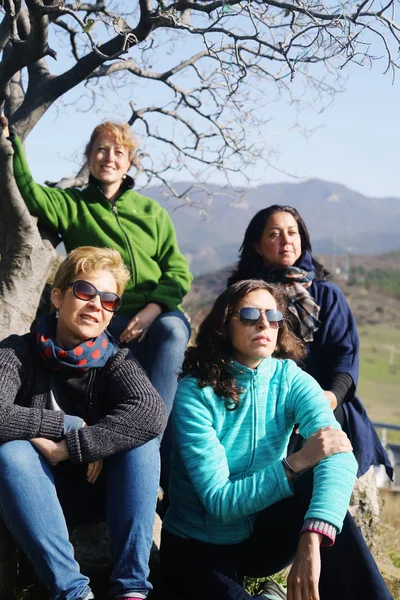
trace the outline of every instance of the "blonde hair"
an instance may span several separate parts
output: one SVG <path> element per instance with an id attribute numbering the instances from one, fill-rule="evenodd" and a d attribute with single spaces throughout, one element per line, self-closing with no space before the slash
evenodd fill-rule
<path id="1" fill-rule="evenodd" d="M 125 289 L 127 283 L 130 278 L 130 273 L 120 254 L 116 249 L 108 248 L 102 248 L 90 246 L 83 246 L 72 250 L 61 264 L 56 273 L 54 278 L 53 287 L 62 290 L 66 287 L 77 274 L 81 272 L 87 274 L 95 273 L 101 270 L 109 271 L 114 276 L 117 286 L 117 293 L 121 296 Z M 54 311 L 53 305 L 51 310 Z"/>
<path id="2" fill-rule="evenodd" d="M 128 124 L 108 121 L 106 121 L 95 127 L 92 133 L 89 141 L 85 149 L 85 158 L 88 160 L 93 148 L 96 138 L 101 134 L 105 133 L 111 136 L 117 144 L 127 148 L 131 166 L 136 165 L 136 153 L 138 146 L 137 140 L 134 137 Z"/>

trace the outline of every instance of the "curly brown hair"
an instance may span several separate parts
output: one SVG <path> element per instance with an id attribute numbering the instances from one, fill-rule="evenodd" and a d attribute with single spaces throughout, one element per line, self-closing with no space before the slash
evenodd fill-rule
<path id="1" fill-rule="evenodd" d="M 216 300 L 210 312 L 199 327 L 194 346 L 187 349 L 179 379 L 186 375 L 190 375 L 196 378 L 200 388 L 211 386 L 216 394 L 226 399 L 227 409 L 234 410 L 238 408 L 241 390 L 237 385 L 235 378 L 229 366 L 233 356 L 233 348 L 227 333 L 226 324 L 240 301 L 251 292 L 258 290 L 266 290 L 274 297 L 278 308 L 284 315 L 284 323 L 279 329 L 277 342 L 273 357 L 283 359 L 289 358 L 301 363 L 306 355 L 305 344 L 293 333 L 288 315 L 285 287 L 279 284 L 272 284 L 259 280 L 251 279 L 237 282 L 228 287 Z"/>

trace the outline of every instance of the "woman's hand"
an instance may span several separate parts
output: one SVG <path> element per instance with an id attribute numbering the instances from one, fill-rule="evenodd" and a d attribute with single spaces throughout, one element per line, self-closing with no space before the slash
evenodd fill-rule
<path id="1" fill-rule="evenodd" d="M 133 340 L 138 339 L 140 343 L 145 337 L 148 330 L 154 321 L 162 312 L 161 307 L 155 303 L 149 303 L 146 307 L 137 313 L 130 321 L 120 337 L 120 342 L 127 343 L 131 342 Z"/>
<path id="2" fill-rule="evenodd" d="M 58 463 L 69 459 L 69 454 L 67 444 L 65 440 L 59 442 L 55 442 L 51 440 L 44 438 L 34 438 L 29 441 L 40 451 L 40 452 L 47 460 L 52 466 L 56 466 Z"/>
<path id="3" fill-rule="evenodd" d="M 100 459 L 96 461 L 88 464 L 87 473 L 87 478 L 88 482 L 94 484 L 98 478 L 103 468 L 103 461 L 104 460 Z"/>
<path id="4" fill-rule="evenodd" d="M 3 113 L 0 117 L 0 126 L 1 126 L 3 130 L 3 134 L 5 137 L 9 137 L 10 134 L 8 126 L 8 120 Z"/>
<path id="5" fill-rule="evenodd" d="M 323 535 L 316 532 L 305 532 L 301 534 L 296 557 L 289 574 L 287 582 L 287 600 L 320 600 L 318 587 L 320 576 L 321 567 L 320 550 L 320 545 Z"/>
<path id="6" fill-rule="evenodd" d="M 320 429 L 310 436 L 306 441 L 302 449 L 287 458 L 288 461 L 293 470 L 297 472 L 312 468 L 322 460 L 332 455 L 343 452 L 352 452 L 352 446 L 347 436 L 343 431 L 335 429 L 331 426 Z"/>

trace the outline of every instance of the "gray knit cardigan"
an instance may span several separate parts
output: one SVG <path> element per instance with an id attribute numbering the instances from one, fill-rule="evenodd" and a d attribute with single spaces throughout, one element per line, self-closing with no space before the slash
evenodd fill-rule
<path id="1" fill-rule="evenodd" d="M 70 458 L 73 463 L 89 463 L 108 456 L 140 446 L 159 435 L 165 428 L 167 419 L 164 405 L 161 398 L 138 363 L 134 359 L 128 349 L 120 349 L 99 371 L 99 386 L 102 402 L 107 408 L 107 414 L 93 425 L 69 432 L 64 436 L 67 442 Z M 32 333 L 21 336 L 13 335 L 0 342 L 0 444 L 13 440 L 28 440 L 35 437 L 43 437 L 56 441 L 63 439 L 64 421 L 64 412 L 46 409 L 50 385 L 50 374 L 41 364 L 35 353 Z"/>

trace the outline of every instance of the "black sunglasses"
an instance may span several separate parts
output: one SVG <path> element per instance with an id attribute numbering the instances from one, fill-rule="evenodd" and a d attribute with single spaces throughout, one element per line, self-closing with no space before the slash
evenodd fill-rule
<path id="1" fill-rule="evenodd" d="M 264 310 L 252 307 L 244 307 L 239 310 L 232 313 L 233 314 L 238 314 L 241 323 L 246 326 L 254 326 L 260 321 L 262 314 L 264 314 L 271 328 L 276 329 L 280 328 L 282 326 L 284 318 L 283 314 L 277 310 Z"/>
<path id="2" fill-rule="evenodd" d="M 92 284 L 84 280 L 77 280 L 66 285 L 66 288 L 72 287 L 72 291 L 76 298 L 86 302 L 94 299 L 99 294 L 101 304 L 104 309 L 110 312 L 115 312 L 120 308 L 122 300 L 120 296 L 112 292 L 101 292 Z"/>

